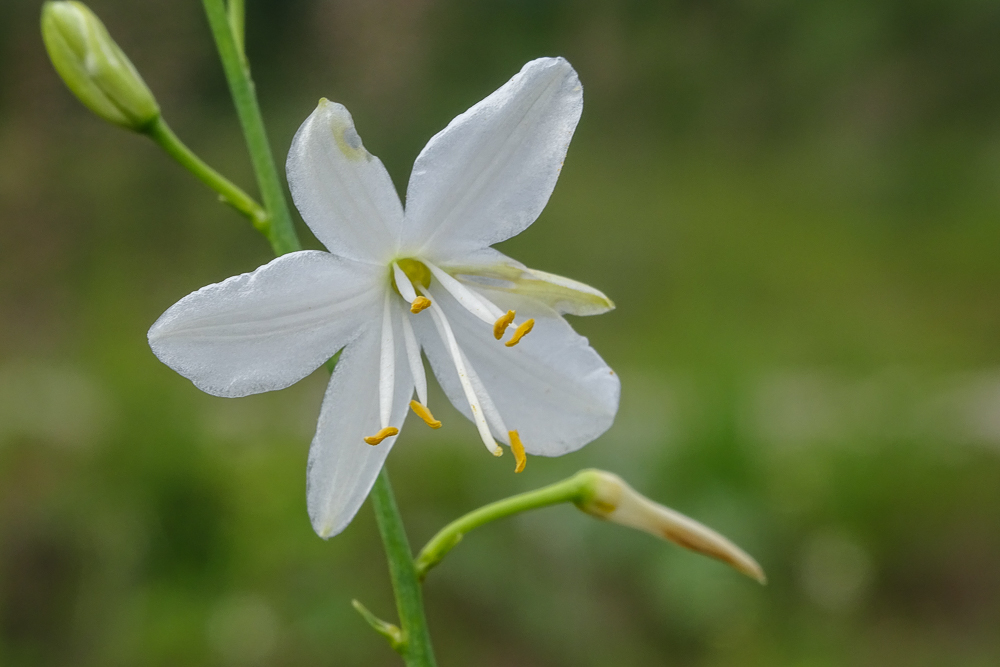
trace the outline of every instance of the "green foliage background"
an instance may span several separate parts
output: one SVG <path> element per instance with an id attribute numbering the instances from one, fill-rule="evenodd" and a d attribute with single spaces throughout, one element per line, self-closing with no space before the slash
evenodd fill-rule
<path id="1" fill-rule="evenodd" d="M 298 125 L 323 95 L 348 105 L 370 150 L 384 159 L 399 188 L 427 138 L 535 56 L 565 55 L 586 86 L 584 115 L 552 201 L 535 226 L 501 247 L 528 265 L 593 283 L 618 302 L 615 313 L 574 322 L 623 378 L 622 405 L 615 427 L 581 452 L 556 460 L 535 459 L 515 478 L 510 460 L 485 456 L 472 427 L 435 394 L 431 403 L 446 427 L 433 433 L 411 422 L 388 462 L 415 547 L 452 517 L 486 502 L 594 466 L 615 470 L 648 495 L 721 529 L 759 558 L 772 580 L 766 588 L 665 543 L 555 507 L 471 534 L 428 579 L 425 596 L 441 665 L 513 666 L 788 665 L 994 665 L 1000 662 L 1000 55 L 1000 4 L 984 0 L 648 1 L 462 0 L 249 0 L 247 45 L 276 154 L 283 157 Z M 396 665 L 397 658 L 348 606 L 354 596 L 385 617 L 393 616 L 385 564 L 367 506 L 343 535 L 324 543 L 310 529 L 304 503 L 305 456 L 325 383 L 324 371 L 283 392 L 236 400 L 208 397 L 155 360 L 144 333 L 160 312 L 189 291 L 263 264 L 270 251 L 252 229 L 144 140 L 98 122 L 70 97 L 46 60 L 37 29 L 39 2 L 4 0 L 0 16 L 0 665 Z M 199 154 L 249 189 L 254 181 L 199 2 L 96 0 L 91 4 L 144 75 L 173 127 Z"/>

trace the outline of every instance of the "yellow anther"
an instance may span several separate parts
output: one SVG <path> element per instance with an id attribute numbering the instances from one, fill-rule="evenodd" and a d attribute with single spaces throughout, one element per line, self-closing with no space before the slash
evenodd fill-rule
<path id="1" fill-rule="evenodd" d="M 415 400 L 411 400 L 409 404 L 410 407 L 416 415 L 422 419 L 427 425 L 434 429 L 439 429 L 442 425 L 441 421 L 435 419 L 427 407 Z"/>
<path id="2" fill-rule="evenodd" d="M 374 446 L 380 444 L 385 438 L 397 435 L 400 431 L 394 427 L 385 427 L 373 436 L 364 437 L 364 441 L 368 444 Z"/>
<path id="3" fill-rule="evenodd" d="M 498 318 L 494 324 L 493 331 L 495 337 L 498 341 L 502 338 L 507 328 L 513 321 L 515 317 L 515 310 L 508 310 L 506 314 Z"/>
<path id="4" fill-rule="evenodd" d="M 511 339 L 504 344 L 508 347 L 512 347 L 521 341 L 521 339 L 531 331 L 534 325 L 534 319 L 529 319 L 517 327 Z"/>
<path id="5" fill-rule="evenodd" d="M 495 450 L 493 452 L 494 456 L 498 457 L 502 456 L 503 452 L 502 448 L 498 445 Z"/>
<path id="6" fill-rule="evenodd" d="M 420 312 L 427 308 L 432 304 L 431 300 L 423 296 L 418 296 L 412 301 L 410 311 L 415 314 Z"/>
<path id="7" fill-rule="evenodd" d="M 523 471 L 526 465 L 527 459 L 524 447 L 520 439 L 518 431 L 514 430 L 508 431 L 511 449 L 516 461 L 515 473 L 519 473 Z"/>

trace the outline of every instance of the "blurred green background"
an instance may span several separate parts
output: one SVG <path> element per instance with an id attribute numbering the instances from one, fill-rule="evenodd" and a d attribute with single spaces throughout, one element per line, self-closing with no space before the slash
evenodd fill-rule
<path id="1" fill-rule="evenodd" d="M 553 481 L 589 465 L 617 471 L 646 494 L 719 528 L 759 558 L 771 578 L 765 589 L 714 562 L 560 506 L 473 532 L 429 578 L 425 589 L 432 632 L 442 666 L 859 665 L 1000 665 L 1000 4 L 989 0 L 642 1 L 462 0 L 248 0 L 248 48 L 276 155 L 283 161 L 291 136 L 322 95 L 348 105 L 367 144 L 403 188 L 413 158 L 431 135 L 538 55 L 564 55 L 575 65 L 585 86 L 585 111 L 552 201 L 536 225 L 501 248 L 528 265 L 595 284 L 618 302 L 613 314 L 573 321 L 622 377 L 622 406 L 614 428 L 580 452 L 557 460 L 535 459 L 515 478 L 511 460 L 486 457 L 471 425 L 432 395 L 443 430 L 408 427 L 388 462 L 415 548 L 452 517 L 496 498 Z M 345 533 L 325 543 L 310 530 L 304 499 L 306 453 L 326 380 L 324 370 L 285 391 L 238 400 L 209 397 L 159 363 L 146 346 L 145 331 L 161 312 L 187 292 L 267 262 L 270 250 L 248 225 L 145 140 L 101 123 L 71 97 L 48 64 L 38 33 L 38 1 L 3 0 L 0 17 L 0 665 L 398 665 L 398 659 L 349 607 L 351 597 L 394 619 L 384 556 L 367 505 Z M 212 164 L 254 192 L 245 150 L 199 2 L 95 0 L 91 5 L 142 72 L 178 134 Z"/>

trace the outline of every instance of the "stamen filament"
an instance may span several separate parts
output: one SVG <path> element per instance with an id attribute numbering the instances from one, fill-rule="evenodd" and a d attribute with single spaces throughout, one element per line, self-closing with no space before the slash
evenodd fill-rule
<path id="1" fill-rule="evenodd" d="M 397 263 L 393 261 L 392 265 L 394 281 L 397 289 L 404 300 L 411 304 L 410 312 L 416 314 L 427 308 L 430 304 L 430 300 L 425 297 L 417 295 L 409 278 Z"/>
<path id="2" fill-rule="evenodd" d="M 404 316 L 402 319 L 403 336 L 408 360 L 411 373 L 418 399 L 423 404 L 427 404 L 427 382 L 424 367 L 421 358 L 419 346 L 417 342 L 411 325 L 408 318 Z"/>
<path id="3" fill-rule="evenodd" d="M 379 400 L 380 416 L 380 424 L 382 429 L 388 428 L 391 416 L 392 403 L 395 386 L 395 358 L 396 354 L 391 317 L 390 302 L 390 292 L 387 291 L 384 303 L 380 358 Z"/>
<path id="4" fill-rule="evenodd" d="M 396 287 L 403 299 L 411 303 L 418 297 L 408 277 L 405 273 L 399 266 L 397 262 L 392 262 L 392 268 Z"/>
<path id="5" fill-rule="evenodd" d="M 502 315 L 502 311 L 491 303 L 484 300 L 453 277 L 432 263 L 424 261 L 424 263 L 439 282 L 462 306 L 487 324 L 493 325 L 497 318 Z"/>
<path id="6" fill-rule="evenodd" d="M 442 422 L 435 419 L 427 407 L 420 402 L 413 400 L 412 399 L 409 405 L 412 411 L 426 423 L 430 427 L 433 429 L 437 429 L 442 426 Z"/>
<path id="7" fill-rule="evenodd" d="M 481 438 L 488 450 L 496 456 L 502 455 L 502 450 L 497 444 L 491 433 L 478 398 L 470 380 L 462 354 L 448 321 L 441 308 L 437 303 L 433 302 L 431 308 L 431 313 L 440 336 L 451 356 L 473 417 Z M 427 295 L 422 287 L 418 286 L 422 294 Z"/>
<path id="8" fill-rule="evenodd" d="M 385 439 L 392 436 L 398 435 L 399 431 L 396 427 L 385 427 L 373 436 L 368 436 L 363 438 L 366 443 L 373 446 L 380 444 Z"/>
<path id="9" fill-rule="evenodd" d="M 504 433 L 508 431 L 489 393 L 479 377 L 473 366 L 462 351 L 462 358 L 465 364 L 468 376 L 482 407 L 484 415 L 491 429 L 491 433 Z"/>
<path id="10" fill-rule="evenodd" d="M 529 319 L 517 327 L 511 339 L 504 344 L 508 347 L 512 347 L 519 343 L 521 339 L 533 329 L 534 323 L 534 319 Z"/>
<path id="11" fill-rule="evenodd" d="M 515 310 L 508 310 L 507 313 L 496 320 L 493 327 L 493 332 L 496 340 L 501 340 L 507 328 L 513 321 L 516 315 Z"/>
<path id="12" fill-rule="evenodd" d="M 508 432 L 511 449 L 516 461 L 515 473 L 519 473 L 523 471 L 526 465 L 527 459 L 524 447 L 521 441 L 517 430 L 512 430 Z"/>

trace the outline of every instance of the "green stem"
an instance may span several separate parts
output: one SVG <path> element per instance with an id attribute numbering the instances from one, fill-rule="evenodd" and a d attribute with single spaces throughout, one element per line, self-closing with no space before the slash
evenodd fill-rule
<path id="1" fill-rule="evenodd" d="M 252 163 L 265 208 L 270 216 L 265 233 L 276 254 L 280 255 L 301 249 L 301 245 L 295 232 L 286 198 L 278 174 L 267 137 L 253 82 L 241 50 L 238 46 L 224 0 L 202 0 L 246 140 Z"/>
<path id="2" fill-rule="evenodd" d="M 434 667 L 436 663 L 424 614 L 421 590 L 411 551 L 394 497 L 387 471 L 383 467 L 370 494 L 380 532 L 386 552 L 402 630 L 402 641 L 397 648 L 408 667 Z"/>
<path id="3" fill-rule="evenodd" d="M 209 187 L 218 193 L 223 200 L 248 218 L 258 230 L 266 233 L 268 218 L 267 212 L 256 201 L 237 186 L 209 166 L 190 150 L 172 131 L 162 117 L 158 117 L 156 121 L 146 129 L 145 133 L 179 163 Z"/>
<path id="4" fill-rule="evenodd" d="M 593 493 L 594 471 L 584 470 L 569 478 L 545 487 L 497 501 L 477 509 L 452 522 L 439 531 L 425 546 L 416 558 L 414 566 L 419 580 L 423 581 L 429 570 L 438 564 L 450 550 L 458 544 L 466 533 L 484 524 L 522 512 L 566 502 L 582 503 L 587 501 Z"/>
<path id="5" fill-rule="evenodd" d="M 245 9 L 244 0 L 228 0 L 228 18 L 230 26 L 237 49 L 241 57 L 244 67 L 248 68 L 249 64 L 245 54 Z"/>

